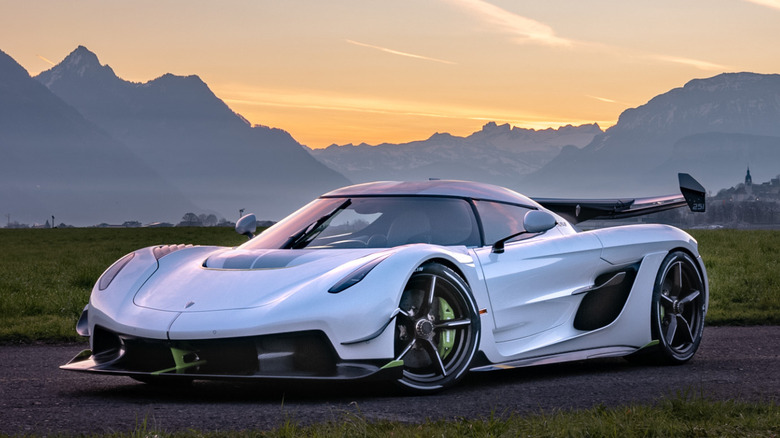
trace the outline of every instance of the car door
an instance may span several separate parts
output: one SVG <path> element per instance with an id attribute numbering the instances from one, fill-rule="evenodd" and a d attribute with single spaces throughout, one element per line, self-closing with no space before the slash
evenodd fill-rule
<path id="1" fill-rule="evenodd" d="M 496 342 L 513 341 L 534 336 L 559 326 L 572 319 L 582 298 L 577 292 L 592 286 L 596 271 L 603 262 L 600 258 L 601 244 L 597 237 L 589 233 L 565 234 L 556 228 L 537 235 L 521 235 L 515 240 L 508 241 L 502 253 L 493 252 L 491 245 L 496 241 L 521 231 L 524 215 L 529 209 L 521 206 L 483 201 L 475 201 L 485 235 L 486 246 L 475 249 L 486 282 L 495 325 L 494 338 Z"/>

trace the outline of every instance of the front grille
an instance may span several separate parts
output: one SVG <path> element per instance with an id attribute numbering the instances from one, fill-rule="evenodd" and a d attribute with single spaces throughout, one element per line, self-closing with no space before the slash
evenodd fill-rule
<path id="1" fill-rule="evenodd" d="M 195 375 L 258 376 L 304 376 L 327 377 L 336 375 L 338 356 L 324 334 L 318 330 L 275 335 L 209 340 L 170 341 L 139 338 L 113 333 L 96 325 L 93 341 L 93 358 L 107 369 L 147 373 L 181 373 Z"/>

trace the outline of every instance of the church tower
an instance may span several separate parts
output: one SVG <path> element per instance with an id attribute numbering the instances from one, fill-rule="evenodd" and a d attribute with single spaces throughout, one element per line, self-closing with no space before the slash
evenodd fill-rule
<path id="1" fill-rule="evenodd" d="M 745 178 L 745 184 L 746 188 L 752 186 L 752 178 L 750 174 L 749 168 L 748 166 L 747 171 Z"/>

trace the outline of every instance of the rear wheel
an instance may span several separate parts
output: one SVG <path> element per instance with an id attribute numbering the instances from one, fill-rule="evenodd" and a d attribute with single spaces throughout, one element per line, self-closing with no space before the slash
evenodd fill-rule
<path id="1" fill-rule="evenodd" d="M 395 330 L 395 359 L 404 361 L 403 376 L 398 382 L 401 387 L 418 393 L 433 392 L 452 386 L 465 375 L 477 348 L 480 325 L 476 304 L 465 281 L 451 269 L 439 264 L 432 263 L 421 267 L 412 275 L 402 295 Z"/>
<path id="2" fill-rule="evenodd" d="M 653 336 L 658 343 L 655 359 L 664 364 L 681 364 L 691 359 L 697 350 L 702 338 L 706 306 L 705 291 L 702 275 L 695 261 L 685 252 L 677 251 L 669 254 L 662 263 L 656 278 L 653 294 L 651 316 Z"/>

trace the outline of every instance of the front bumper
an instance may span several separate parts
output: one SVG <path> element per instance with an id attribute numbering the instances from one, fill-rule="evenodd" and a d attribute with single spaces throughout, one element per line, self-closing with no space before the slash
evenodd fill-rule
<path id="1" fill-rule="evenodd" d="M 402 377 L 403 362 L 390 359 L 382 360 L 346 361 L 340 359 L 325 335 L 318 331 L 312 331 L 238 338 L 199 340 L 164 340 L 140 338 L 114 333 L 96 325 L 93 335 L 93 350 L 85 350 L 60 368 L 65 370 L 140 377 L 149 376 L 202 379 L 334 380 L 389 380 L 398 379 Z"/>

